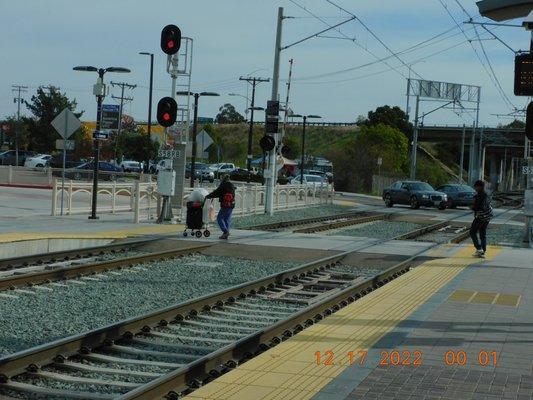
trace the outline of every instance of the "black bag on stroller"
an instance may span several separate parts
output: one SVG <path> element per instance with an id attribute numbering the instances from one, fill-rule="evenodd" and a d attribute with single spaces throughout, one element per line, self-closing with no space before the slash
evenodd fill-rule
<path id="1" fill-rule="evenodd" d="M 203 219 L 203 210 L 202 203 L 190 201 L 186 203 L 187 210 L 186 217 L 186 228 L 183 233 L 183 236 L 188 236 L 187 229 L 191 229 L 191 235 L 195 235 L 198 238 L 202 236 L 202 230 L 206 227 Z M 210 237 L 210 231 L 206 228 L 203 233 L 204 237 Z"/>

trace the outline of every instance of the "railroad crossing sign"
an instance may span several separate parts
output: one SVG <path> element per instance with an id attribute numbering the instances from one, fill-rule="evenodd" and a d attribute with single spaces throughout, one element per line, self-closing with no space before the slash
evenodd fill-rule
<path id="1" fill-rule="evenodd" d="M 55 117 L 51 123 L 51 124 L 63 139 L 67 139 L 81 126 L 81 122 L 79 120 L 69 108 L 65 108 L 62 112 Z"/>

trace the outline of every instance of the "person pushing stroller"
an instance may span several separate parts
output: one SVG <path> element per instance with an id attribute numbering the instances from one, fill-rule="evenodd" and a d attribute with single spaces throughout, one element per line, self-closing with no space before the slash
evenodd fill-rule
<path id="1" fill-rule="evenodd" d="M 230 178 L 227 174 L 222 177 L 220 185 L 212 192 L 207 195 L 204 199 L 209 199 L 218 198 L 220 203 L 220 209 L 217 216 L 217 221 L 223 233 L 219 238 L 222 239 L 228 239 L 230 233 L 231 217 L 233 209 L 235 206 L 235 186 L 230 182 Z"/>

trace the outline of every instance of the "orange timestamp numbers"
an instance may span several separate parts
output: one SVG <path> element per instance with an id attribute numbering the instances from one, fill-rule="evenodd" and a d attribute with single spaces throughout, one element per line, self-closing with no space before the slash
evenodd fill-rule
<path id="1" fill-rule="evenodd" d="M 314 353 L 316 365 L 330 366 L 337 365 L 358 365 L 363 367 L 367 359 L 368 350 L 349 351 L 342 355 L 336 355 L 331 349 L 323 352 L 317 351 Z M 423 353 L 419 350 L 397 350 L 385 351 L 380 351 L 379 366 L 418 366 L 423 364 Z M 448 350 L 443 355 L 443 361 L 446 366 L 453 366 L 457 365 L 462 366 L 466 365 L 469 361 L 469 354 L 463 350 L 453 351 L 455 350 Z M 496 351 L 489 351 L 481 350 L 476 354 L 472 354 L 473 362 L 477 362 L 480 366 L 497 366 L 498 354 Z"/>

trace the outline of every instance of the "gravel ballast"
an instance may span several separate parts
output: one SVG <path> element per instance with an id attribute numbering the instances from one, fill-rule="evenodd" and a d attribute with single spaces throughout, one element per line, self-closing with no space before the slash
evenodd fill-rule
<path id="1" fill-rule="evenodd" d="M 295 220 L 332 215 L 340 214 L 349 212 L 354 210 L 350 207 L 331 204 L 326 205 L 309 206 L 305 208 L 282 211 L 276 211 L 273 216 L 262 214 L 253 215 L 233 218 L 232 223 L 232 227 L 240 229 L 265 224 L 275 223 L 290 220 Z"/>
<path id="2" fill-rule="evenodd" d="M 11 291 L 0 293 L 1 314 L 0 325 L 0 357 L 5 355 L 67 336 L 80 333 L 157 309 L 253 280 L 296 266 L 296 263 L 282 262 L 256 261 L 234 258 L 196 255 L 119 270 L 113 270 L 103 274 L 80 279 L 42 285 L 28 289 Z"/>
<path id="3" fill-rule="evenodd" d="M 408 222 L 386 221 L 376 221 L 362 224 L 346 229 L 335 230 L 330 232 L 329 235 L 336 235 L 347 236 L 362 237 L 378 239 L 389 239 L 396 236 L 407 233 L 418 228 L 422 227 L 422 225 Z"/>

